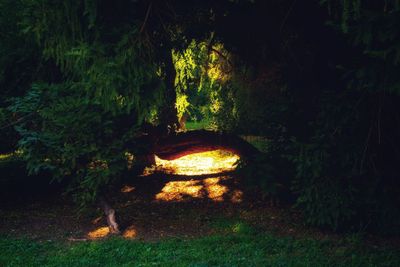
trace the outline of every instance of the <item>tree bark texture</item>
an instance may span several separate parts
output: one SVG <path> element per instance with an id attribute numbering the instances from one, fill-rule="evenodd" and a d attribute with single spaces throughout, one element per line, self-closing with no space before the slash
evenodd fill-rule
<path id="1" fill-rule="evenodd" d="M 120 233 L 119 226 L 116 219 L 115 211 L 106 200 L 104 197 L 100 197 L 99 199 L 99 203 L 104 212 L 110 232 L 110 233 L 114 234 L 118 234 Z"/>
<path id="2" fill-rule="evenodd" d="M 157 155 L 160 158 L 166 160 L 173 160 L 190 154 L 215 150 L 219 149 L 229 151 L 243 157 L 248 158 L 260 153 L 256 148 L 238 136 L 230 134 L 203 130 L 197 130 L 195 131 L 181 132 L 160 139 L 154 146 L 153 154 Z"/>

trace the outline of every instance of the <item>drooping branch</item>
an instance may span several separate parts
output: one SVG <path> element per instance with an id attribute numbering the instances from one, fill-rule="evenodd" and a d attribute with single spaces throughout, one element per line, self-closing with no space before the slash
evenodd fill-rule
<path id="1" fill-rule="evenodd" d="M 150 3 L 147 9 L 144 21 L 143 22 L 139 32 L 140 32 L 140 34 L 142 33 L 145 27 L 147 21 L 149 17 L 153 2 L 150 2 Z"/>

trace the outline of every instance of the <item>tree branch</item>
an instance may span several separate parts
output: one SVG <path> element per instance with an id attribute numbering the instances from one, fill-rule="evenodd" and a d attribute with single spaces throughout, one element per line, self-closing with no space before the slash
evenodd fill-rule
<path id="1" fill-rule="evenodd" d="M 147 9 L 146 13 L 145 18 L 140 29 L 140 33 L 139 31 L 140 35 L 142 33 L 144 29 L 146 24 L 149 17 L 150 12 L 152 7 L 153 2 L 150 2 L 150 3 Z"/>

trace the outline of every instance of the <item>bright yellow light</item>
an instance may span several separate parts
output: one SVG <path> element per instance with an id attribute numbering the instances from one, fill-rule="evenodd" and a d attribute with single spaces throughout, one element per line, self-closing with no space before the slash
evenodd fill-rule
<path id="1" fill-rule="evenodd" d="M 165 201 L 183 201 L 186 197 L 195 198 L 208 198 L 214 201 L 220 202 L 224 200 L 224 196 L 228 191 L 228 187 L 220 184 L 221 180 L 228 179 L 225 177 L 216 177 L 214 178 L 209 178 L 202 180 L 179 181 L 175 181 L 169 182 L 164 186 L 161 192 L 156 195 L 156 200 Z"/>
<path id="2" fill-rule="evenodd" d="M 204 187 L 197 181 L 192 180 L 190 181 L 175 181 L 167 183 L 164 187 L 161 192 L 156 195 L 156 199 L 158 200 L 169 201 L 181 201 L 183 200 L 185 196 L 189 196 L 193 198 L 201 198 L 203 195 L 202 188 Z"/>
<path id="3" fill-rule="evenodd" d="M 130 239 L 132 239 L 136 237 L 137 236 L 137 232 L 133 226 L 130 226 L 130 227 L 126 229 L 122 235 L 123 235 L 123 237 Z"/>
<path id="4" fill-rule="evenodd" d="M 211 151 L 191 154 L 174 160 L 162 160 L 156 156 L 155 159 L 156 164 L 155 169 L 169 174 L 186 175 L 197 175 L 212 174 L 230 171 L 234 170 L 236 162 L 239 160 L 239 156 L 230 152 L 225 151 L 221 150 L 214 150 L 216 151 Z"/>
<path id="5" fill-rule="evenodd" d="M 170 174 L 191 176 L 189 175 L 201 175 L 221 173 L 234 170 L 236 166 L 236 162 L 240 159 L 238 155 L 224 150 L 217 150 L 191 154 L 174 160 L 165 160 L 155 157 L 155 166 L 151 169 L 145 170 L 145 175 L 158 171 Z M 161 201 L 183 201 L 189 198 L 207 198 L 216 201 L 224 201 L 224 197 L 228 197 L 233 202 L 241 202 L 241 191 L 236 191 L 230 196 L 228 187 L 221 184 L 221 181 L 230 178 L 222 175 L 222 177 L 206 178 L 201 180 L 175 181 L 168 182 L 162 189 L 160 193 L 156 194 L 155 199 Z"/>
<path id="6" fill-rule="evenodd" d="M 90 239 L 99 239 L 107 237 L 109 234 L 110 236 L 110 231 L 108 226 L 103 226 L 87 233 L 87 237 Z M 137 232 L 135 228 L 133 226 L 129 226 L 122 234 L 122 236 L 125 238 L 132 239 L 136 237 L 137 236 Z"/>
<path id="7" fill-rule="evenodd" d="M 105 226 L 104 227 L 100 227 L 88 233 L 87 236 L 91 239 L 97 239 L 105 237 L 110 233 L 109 227 Z"/>
<path id="8" fill-rule="evenodd" d="M 209 178 L 204 180 L 204 184 L 208 194 L 208 198 L 209 198 L 215 201 L 223 201 L 223 196 L 228 190 L 229 189 L 225 186 L 219 184 L 221 178 Z"/>

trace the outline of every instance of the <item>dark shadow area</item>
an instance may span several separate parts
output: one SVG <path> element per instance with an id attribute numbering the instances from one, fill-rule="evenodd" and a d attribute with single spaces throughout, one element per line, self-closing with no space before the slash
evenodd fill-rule
<path id="1" fill-rule="evenodd" d="M 28 172 L 26 169 L 26 163 L 19 159 L 10 158 L 10 159 L 0 161 L 0 168 L 1 173 L 0 178 L 0 206 L 5 206 L 22 205 L 34 201 L 45 201 L 49 199 L 55 198 L 63 192 L 63 185 L 52 180 L 51 174 L 46 172 L 42 172 L 36 175 L 28 176 Z"/>

